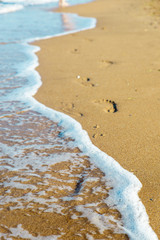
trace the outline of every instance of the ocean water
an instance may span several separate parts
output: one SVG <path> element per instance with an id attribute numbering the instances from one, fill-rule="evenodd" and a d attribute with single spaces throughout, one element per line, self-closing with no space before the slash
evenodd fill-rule
<path id="1" fill-rule="evenodd" d="M 56 13 L 49 10 L 58 6 L 58 2 L 50 0 L 9 0 L 0 2 L 0 141 L 0 239 L 42 239 L 46 240 L 57 239 L 79 239 L 124 239 L 149 240 L 159 239 L 150 227 L 148 217 L 144 207 L 138 196 L 138 192 L 142 186 L 137 177 L 122 168 L 116 161 L 101 151 L 92 144 L 87 134 L 78 122 L 66 115 L 55 111 L 37 102 L 33 97 L 42 83 L 39 74 L 35 71 L 38 61 L 36 53 L 40 48 L 29 44 L 34 40 L 63 35 L 96 27 L 96 19 L 81 17 L 75 14 Z M 69 5 L 88 2 L 77 0 L 71 0 Z"/>

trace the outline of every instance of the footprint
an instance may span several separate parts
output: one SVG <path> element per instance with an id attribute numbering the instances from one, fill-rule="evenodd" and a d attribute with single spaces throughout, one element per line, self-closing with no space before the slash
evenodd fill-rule
<path id="1" fill-rule="evenodd" d="M 116 63 L 114 61 L 106 60 L 101 60 L 100 62 L 100 66 L 103 67 L 108 67 Z"/>
<path id="2" fill-rule="evenodd" d="M 99 104 L 103 106 L 105 108 L 103 110 L 108 113 L 114 113 L 118 111 L 117 106 L 117 105 L 114 101 L 106 99 L 103 99 L 95 101 L 94 102 Z"/>
<path id="3" fill-rule="evenodd" d="M 83 117 L 85 115 L 83 113 L 76 111 L 75 104 L 73 103 L 67 103 L 61 102 L 61 110 L 65 113 L 70 115 L 75 116 Z"/>
<path id="4" fill-rule="evenodd" d="M 80 82 L 82 85 L 90 87 L 94 87 L 97 86 L 93 83 L 91 78 L 87 77 L 82 77 L 78 75 L 77 78 L 79 83 Z"/>

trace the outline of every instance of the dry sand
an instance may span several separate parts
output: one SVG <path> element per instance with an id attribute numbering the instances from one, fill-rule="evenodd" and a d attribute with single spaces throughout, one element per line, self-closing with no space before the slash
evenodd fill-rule
<path id="1" fill-rule="evenodd" d="M 160 210 L 160 165 L 159 160 L 160 156 L 159 152 L 160 140 L 160 97 L 159 93 L 160 87 L 160 26 L 158 16 L 153 16 L 150 6 L 150 2 L 135 0 L 114 0 L 110 1 L 106 0 L 98 0 L 88 4 L 65 8 L 63 11 L 77 13 L 82 16 L 95 17 L 98 21 L 95 29 L 85 31 L 69 35 L 36 42 L 42 48 L 38 55 L 40 63 L 38 70 L 42 77 L 43 85 L 36 95 L 36 99 L 47 106 L 70 115 L 82 124 L 83 128 L 87 131 L 93 143 L 99 148 L 111 156 L 117 161 L 126 169 L 134 173 L 144 186 L 139 194 L 142 201 L 145 206 L 150 219 L 150 223 L 159 238 L 160 236 L 159 220 Z M 118 111 L 114 113 L 114 102 Z"/>

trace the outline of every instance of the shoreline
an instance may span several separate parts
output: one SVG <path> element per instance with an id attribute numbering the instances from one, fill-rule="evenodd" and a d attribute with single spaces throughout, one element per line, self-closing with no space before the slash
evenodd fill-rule
<path id="1" fill-rule="evenodd" d="M 94 29 L 54 38 L 38 41 L 41 51 L 37 53 L 41 65 L 37 68 L 42 78 L 43 84 L 36 95 L 36 99 L 47 106 L 71 116 L 77 120 L 88 133 L 93 144 L 111 156 L 125 168 L 136 175 L 143 185 L 140 196 L 149 216 L 151 225 L 157 236 L 159 236 L 158 227 L 159 206 L 158 192 L 159 188 L 158 175 L 159 171 L 158 164 L 158 143 L 157 132 L 159 114 L 156 110 L 158 106 L 158 88 L 154 90 L 154 84 L 159 88 L 158 79 L 159 73 L 151 69 L 150 63 L 147 59 L 143 58 L 144 50 L 149 41 L 154 41 L 151 35 L 147 43 L 146 37 L 151 32 L 156 36 L 158 41 L 159 31 L 153 28 L 149 23 L 151 18 L 141 9 L 144 19 L 140 20 L 140 15 L 136 8 L 138 4 L 138 0 L 134 5 L 131 0 L 123 11 L 125 0 L 119 8 L 121 10 L 117 13 L 116 2 L 110 3 L 106 3 L 102 0 L 93 3 L 65 8 L 65 12 L 75 12 L 81 15 L 96 17 L 98 20 L 97 27 Z M 130 13 L 131 17 L 139 16 L 137 21 L 130 20 L 126 25 L 124 13 L 127 8 L 132 11 Z M 106 100 L 114 101 L 117 105 L 118 112 L 114 113 L 108 112 L 111 108 L 110 104 L 106 107 Z M 135 51 L 131 52 L 131 47 L 137 46 L 139 50 L 141 46 L 143 55 L 139 56 L 139 52 L 134 48 Z M 123 16 L 117 32 L 117 23 L 119 16 Z M 142 42 L 146 45 L 142 47 L 142 43 L 138 43 L 139 33 Z M 100 4 L 107 5 L 107 15 L 104 8 Z M 149 75 L 150 79 L 145 80 L 150 72 L 154 76 Z M 150 112 L 146 109 L 152 109 L 152 116 L 150 116 Z M 115 11 L 114 20 L 111 11 Z M 158 68 L 158 64 L 154 63 L 154 68 Z M 126 54 L 121 50 L 126 49 Z M 146 49 L 150 55 L 152 52 Z M 130 59 L 129 53 L 131 53 L 132 59 Z M 146 118 L 151 120 L 145 122 Z M 51 61 L 55 67 L 51 66 Z M 144 110 L 144 106 L 149 107 Z M 154 59 L 155 51 L 152 57 Z M 102 46 L 105 41 L 106 45 Z M 133 38 L 132 42 L 130 34 Z M 72 69 L 69 73 L 68 69 Z M 144 61 L 142 65 L 142 58 Z M 148 27 L 147 31 L 144 30 Z M 150 69 L 145 73 L 148 68 Z"/>

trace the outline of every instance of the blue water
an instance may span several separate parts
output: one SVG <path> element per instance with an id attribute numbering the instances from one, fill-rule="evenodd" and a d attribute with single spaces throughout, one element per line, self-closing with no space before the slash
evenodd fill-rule
<path id="1" fill-rule="evenodd" d="M 35 209 L 35 202 L 40 206 L 36 206 L 38 215 L 48 212 L 56 213 L 66 217 L 70 214 L 76 221 L 87 219 L 87 231 L 84 238 L 91 239 L 95 239 L 98 233 L 101 239 L 114 239 L 115 234 L 119 234 L 119 236 L 126 234 L 132 239 L 158 239 L 148 224 L 148 218 L 144 208 L 138 197 L 137 193 L 141 187 L 139 180 L 132 174 L 123 169 L 115 160 L 109 157 L 94 146 L 92 144 L 87 134 L 76 121 L 65 115 L 48 108 L 38 102 L 32 97 L 41 85 L 41 79 L 35 68 L 38 64 L 38 60 L 35 53 L 40 50 L 38 47 L 28 44 L 35 40 L 71 33 L 95 27 L 97 21 L 93 18 L 87 18 L 81 17 L 75 14 L 56 13 L 49 10 L 58 6 L 58 2 L 54 1 L 49 1 L 45 5 L 43 0 L 35 1 L 27 0 L 29 1 L 5 1 L 0 3 L 0 125 L 0 171 L 1 175 L 0 182 L 0 212 L 3 217 L 0 222 L 0 236 L 4 239 L 12 239 L 12 237 L 21 237 L 29 239 L 59 239 L 66 234 L 64 226 L 56 234 L 53 230 L 49 235 L 44 236 L 40 230 L 36 232 L 37 236 L 33 236 L 28 228 L 24 228 L 25 224 L 21 219 L 20 221 L 9 225 L 7 218 L 10 216 L 5 212 L 6 206 L 12 218 L 12 211 L 25 210 L 26 211 Z M 98 198 L 96 202 L 87 202 L 86 197 L 85 188 L 89 188 L 91 182 L 96 183 L 96 187 L 92 187 L 94 197 L 102 191 L 104 193 L 102 198 Z M 117 212 L 112 211 L 107 216 L 100 213 L 99 210 L 101 204 L 105 205 L 113 210 L 118 209 L 123 218 L 117 218 Z M 69 164 L 69 168 L 58 170 L 58 174 L 62 174 L 60 180 L 52 169 L 53 165 L 62 163 Z M 78 205 L 68 207 L 67 214 L 62 201 L 67 204 L 76 200 Z M 95 175 L 91 173 L 98 167 L 103 170 L 104 174 L 100 175 Z M 86 1 L 69 1 L 69 5 L 88 2 Z M 78 232 L 73 232 L 72 235 L 77 234 L 83 239 L 85 233 Z M 111 235 L 105 235 L 105 230 L 110 229 Z M 75 211 L 80 212 L 82 217 L 75 216 Z M 89 230 L 90 225 L 94 225 L 95 230 Z M 74 171 L 79 167 L 81 167 L 79 174 Z M 79 186 L 74 189 L 70 186 L 71 182 L 75 186 Z M 56 195 L 58 191 L 65 191 L 60 195 Z M 50 191 L 54 192 L 51 196 L 47 196 Z M 61 184 L 55 184 L 55 179 Z M 67 180 L 70 177 L 74 179 Z"/>

